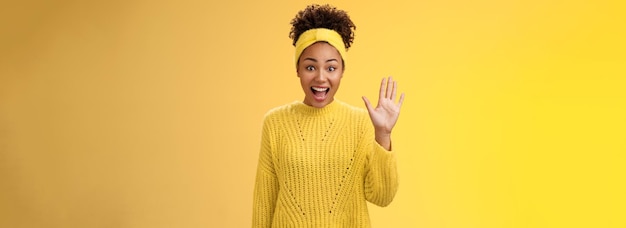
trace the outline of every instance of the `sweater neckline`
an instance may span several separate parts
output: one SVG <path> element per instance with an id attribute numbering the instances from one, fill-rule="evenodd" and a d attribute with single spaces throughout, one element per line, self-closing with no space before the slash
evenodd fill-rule
<path id="1" fill-rule="evenodd" d="M 321 108 L 314 107 L 303 103 L 302 101 L 295 101 L 294 104 L 294 108 L 296 112 L 308 115 L 324 115 L 330 113 L 331 113 L 335 110 L 336 110 L 341 106 L 341 102 L 336 99 L 335 100 L 325 106 Z"/>

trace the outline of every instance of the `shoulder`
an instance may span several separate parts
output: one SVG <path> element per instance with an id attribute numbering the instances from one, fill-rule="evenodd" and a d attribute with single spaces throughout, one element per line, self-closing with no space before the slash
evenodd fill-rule
<path id="1" fill-rule="evenodd" d="M 293 102 L 275 107 L 271 109 L 266 112 L 263 118 L 263 124 L 264 128 L 273 128 L 280 127 L 284 123 L 289 121 L 295 118 L 294 111 L 296 105 L 297 107 L 297 102 Z"/>
<path id="2" fill-rule="evenodd" d="M 366 109 L 362 107 L 357 107 L 341 101 L 336 101 L 344 112 L 348 114 L 350 117 L 355 118 L 369 118 L 368 115 L 369 115 Z"/>
<path id="3" fill-rule="evenodd" d="M 364 108 L 351 105 L 340 101 L 338 103 L 340 107 L 342 113 L 339 118 L 342 119 L 351 126 L 359 130 L 357 131 L 363 131 L 371 126 L 371 122 L 368 111 Z"/>
<path id="4" fill-rule="evenodd" d="M 343 114 L 340 117 L 346 125 L 343 125 L 350 128 L 353 134 L 361 140 L 365 135 L 369 134 L 369 132 L 373 132 L 373 126 L 370 119 L 369 114 L 366 108 L 354 106 L 343 102 L 339 102 Z"/>
<path id="5" fill-rule="evenodd" d="M 294 102 L 290 103 L 275 107 L 267 111 L 264 116 L 264 119 L 269 120 L 267 119 L 283 118 L 284 116 L 288 116 L 288 114 L 293 112 L 294 107 L 297 103 L 298 102 Z"/>

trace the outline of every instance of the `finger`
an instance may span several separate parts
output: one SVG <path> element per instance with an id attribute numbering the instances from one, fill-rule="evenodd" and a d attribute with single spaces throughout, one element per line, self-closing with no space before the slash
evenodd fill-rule
<path id="1" fill-rule="evenodd" d="M 405 95 L 406 94 L 402 93 L 399 100 L 398 107 L 399 108 L 401 108 L 402 105 L 405 97 Z"/>
<path id="2" fill-rule="evenodd" d="M 393 88 L 391 96 L 391 100 L 395 102 L 397 89 L 398 85 L 397 86 L 397 81 L 393 81 Z"/>
<path id="3" fill-rule="evenodd" d="M 366 107 L 368 111 L 369 112 L 373 112 L 373 108 L 369 100 L 364 96 L 362 96 L 362 98 L 364 101 Z"/>
<path id="4" fill-rule="evenodd" d="M 385 96 L 385 90 L 384 86 L 386 82 L 384 77 L 381 82 L 379 94 L 379 103 Z"/>
<path id="5" fill-rule="evenodd" d="M 393 81 L 391 76 L 389 76 L 387 80 L 387 83 L 386 94 L 385 98 L 390 98 L 392 93 L 393 87 Z"/>

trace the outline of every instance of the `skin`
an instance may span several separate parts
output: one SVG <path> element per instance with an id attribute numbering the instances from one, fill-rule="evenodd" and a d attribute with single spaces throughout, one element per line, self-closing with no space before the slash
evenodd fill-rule
<path id="1" fill-rule="evenodd" d="M 322 108 L 331 103 L 339 87 L 344 70 L 342 66 L 343 61 L 338 51 L 331 45 L 325 42 L 318 42 L 306 48 L 302 53 L 298 62 L 297 71 L 301 86 L 305 94 L 303 103 L 318 108 Z M 375 140 L 384 148 L 389 151 L 391 150 L 391 132 L 398 119 L 405 94 L 401 94 L 398 102 L 396 102 L 397 89 L 398 85 L 390 76 L 389 78 L 383 78 L 380 86 L 378 102 L 375 108 L 365 96 L 362 97 L 375 130 Z M 328 88 L 328 92 L 316 95 L 312 88 L 324 89 Z"/>
<path id="2" fill-rule="evenodd" d="M 322 108 L 329 104 L 334 100 L 334 96 L 338 89 L 343 75 L 342 60 L 341 56 L 337 50 L 330 44 L 323 42 L 318 42 L 306 48 L 301 55 L 298 63 L 297 72 L 305 97 L 303 103 L 318 108 Z M 324 99 L 317 99 L 312 89 L 313 87 L 324 88 L 329 88 Z"/>

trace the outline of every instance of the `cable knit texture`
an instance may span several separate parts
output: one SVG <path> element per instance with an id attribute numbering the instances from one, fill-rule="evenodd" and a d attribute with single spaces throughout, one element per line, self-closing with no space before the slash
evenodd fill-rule
<path id="1" fill-rule="evenodd" d="M 398 188 L 395 152 L 385 150 L 374 139 L 374 130 L 366 110 L 354 107 L 340 101 L 336 100 L 322 108 L 311 107 L 300 102 L 295 102 L 270 110 L 264 118 L 261 143 L 254 194 L 253 211 L 253 227 L 370 227 L 370 223 L 366 200 L 380 206 L 387 206 L 393 199 Z"/>

